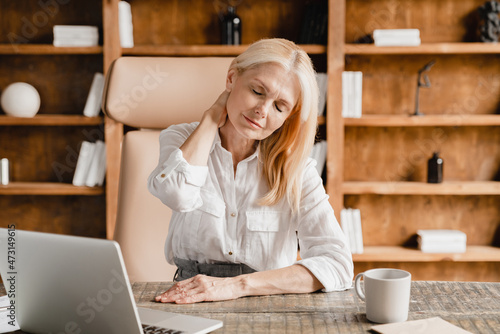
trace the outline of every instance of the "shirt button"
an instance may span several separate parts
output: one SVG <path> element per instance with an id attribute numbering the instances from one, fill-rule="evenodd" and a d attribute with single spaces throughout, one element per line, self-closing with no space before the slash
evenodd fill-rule
<path id="1" fill-rule="evenodd" d="M 227 254 L 232 255 L 233 255 L 233 253 L 231 251 Z"/>
<path id="2" fill-rule="evenodd" d="M 160 177 L 164 178 L 165 176 L 165 174 L 163 172 L 160 176 Z"/>
<path id="3" fill-rule="evenodd" d="M 231 217 L 235 217 L 236 215 L 237 214 L 233 212 L 232 214 L 231 212 Z"/>

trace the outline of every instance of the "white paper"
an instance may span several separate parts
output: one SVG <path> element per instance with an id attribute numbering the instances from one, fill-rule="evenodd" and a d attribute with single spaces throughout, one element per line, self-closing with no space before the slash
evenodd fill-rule
<path id="1" fill-rule="evenodd" d="M 431 333 L 448 334 L 473 334 L 438 317 L 433 318 L 409 321 L 404 322 L 372 326 L 372 330 L 382 334 L 399 334 L 403 333 L 412 334 L 427 334 Z"/>

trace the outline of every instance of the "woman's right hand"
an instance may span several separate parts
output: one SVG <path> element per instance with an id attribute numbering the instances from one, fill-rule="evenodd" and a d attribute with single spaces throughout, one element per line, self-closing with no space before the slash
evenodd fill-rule
<path id="1" fill-rule="evenodd" d="M 226 105 L 230 92 L 226 90 L 220 94 L 218 98 L 215 102 L 209 109 L 204 112 L 203 118 L 208 118 L 212 121 L 218 125 L 218 128 L 222 127 L 226 123 L 227 117 L 227 112 Z"/>

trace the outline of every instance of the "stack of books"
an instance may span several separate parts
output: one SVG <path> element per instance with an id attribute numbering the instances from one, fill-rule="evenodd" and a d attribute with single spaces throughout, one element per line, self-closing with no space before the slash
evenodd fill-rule
<path id="1" fill-rule="evenodd" d="M 327 91 L 328 77 L 326 73 L 316 73 L 316 79 L 318 86 L 319 90 L 318 109 L 318 116 L 320 116 L 324 115 L 325 108 L 326 104 Z"/>
<path id="2" fill-rule="evenodd" d="M 86 47 L 97 46 L 99 41 L 98 26 L 88 26 L 66 25 L 55 25 L 53 28 L 54 38 L 53 45 L 60 47 Z"/>
<path id="3" fill-rule="evenodd" d="M 373 37 L 375 46 L 418 46 L 421 44 L 420 35 L 419 29 L 375 29 L 373 33 Z"/>
<path id="4" fill-rule="evenodd" d="M 344 71 L 342 74 L 342 113 L 343 117 L 348 118 L 360 118 L 362 115 L 362 84 L 363 76 L 362 72 L 358 71 Z"/>
<path id="5" fill-rule="evenodd" d="M 99 115 L 101 109 L 101 105 L 104 86 L 105 79 L 103 73 L 95 72 L 92 83 L 89 92 L 83 112 L 84 116 L 91 117 L 95 117 Z"/>
<path id="6" fill-rule="evenodd" d="M 362 254 L 364 250 L 363 241 L 361 220 L 360 209 L 348 209 L 343 209 L 341 212 L 341 226 L 350 248 L 352 254 Z"/>
<path id="7" fill-rule="evenodd" d="M 102 186 L 104 181 L 106 170 L 106 147 L 104 141 L 98 140 L 94 143 L 86 141 L 82 142 L 73 179 L 72 184 L 76 186 L 87 186 L 91 187 L 98 186 Z"/>
<path id="8" fill-rule="evenodd" d="M 465 233 L 455 230 L 435 229 L 437 230 L 417 230 L 417 239 L 419 248 L 422 252 L 429 253 L 464 253 L 466 250 L 466 242 L 467 238 Z"/>
<path id="9" fill-rule="evenodd" d="M 121 45 L 121 47 L 126 48 L 130 48 L 134 47 L 133 30 L 131 6 L 127 1 L 119 1 L 118 5 L 119 13 L 119 34 Z"/>

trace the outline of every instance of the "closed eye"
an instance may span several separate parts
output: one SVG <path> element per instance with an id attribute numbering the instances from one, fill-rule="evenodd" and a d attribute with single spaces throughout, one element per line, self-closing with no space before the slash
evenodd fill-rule
<path id="1" fill-rule="evenodd" d="M 279 112 L 283 112 L 282 111 L 278 106 L 279 105 L 275 103 L 275 107 Z"/>
<path id="2" fill-rule="evenodd" d="M 261 93 L 260 93 L 254 89 L 251 90 L 257 95 L 261 96 L 263 94 Z"/>

